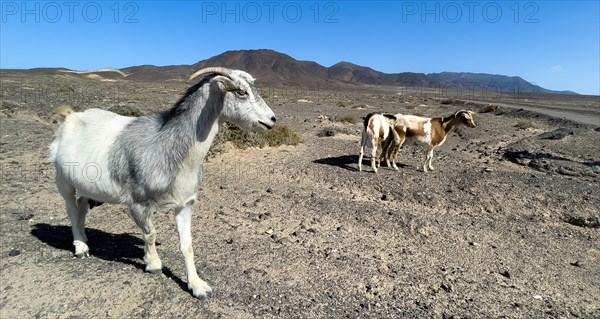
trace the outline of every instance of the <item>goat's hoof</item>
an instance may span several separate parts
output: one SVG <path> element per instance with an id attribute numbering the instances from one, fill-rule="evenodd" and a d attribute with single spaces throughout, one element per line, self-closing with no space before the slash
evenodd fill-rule
<path id="1" fill-rule="evenodd" d="M 90 257 L 89 250 L 89 248 L 85 242 L 78 240 L 74 240 L 73 244 L 75 247 L 75 254 L 74 252 L 75 257 L 79 258 Z"/>
<path id="2" fill-rule="evenodd" d="M 91 256 L 90 255 L 88 251 L 80 253 L 75 253 L 74 256 L 79 259 L 83 258 L 87 258 Z"/>
<path id="3" fill-rule="evenodd" d="M 203 281 L 201 281 L 199 285 L 194 286 L 190 284 L 188 284 L 188 288 L 192 291 L 193 296 L 199 299 L 200 300 L 205 300 L 211 296 L 213 292 L 212 288 L 207 284 Z"/>
<path id="4" fill-rule="evenodd" d="M 146 267 L 145 271 L 152 274 L 161 274 L 162 272 L 162 268 L 154 268 L 148 269 L 150 268 Z"/>
<path id="5" fill-rule="evenodd" d="M 157 258 L 149 262 L 148 258 L 144 257 L 144 261 L 146 264 L 145 271 L 152 274 L 158 274 L 162 273 L 162 262 Z"/>

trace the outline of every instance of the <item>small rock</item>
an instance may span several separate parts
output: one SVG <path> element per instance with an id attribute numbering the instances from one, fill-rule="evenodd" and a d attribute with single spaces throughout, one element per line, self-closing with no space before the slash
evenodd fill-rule
<path id="1" fill-rule="evenodd" d="M 21 254 L 20 250 L 16 249 L 13 249 L 7 254 L 11 257 L 19 256 Z"/>
<path id="2" fill-rule="evenodd" d="M 278 242 L 276 243 L 285 244 L 293 243 L 294 241 L 288 237 L 283 237 L 276 241 Z"/>
<path id="3" fill-rule="evenodd" d="M 474 246 L 479 246 L 479 243 L 475 242 L 469 242 L 469 245 Z"/>
<path id="4" fill-rule="evenodd" d="M 298 237 L 302 236 L 302 235 L 306 232 L 300 229 L 297 230 L 292 233 L 293 236 Z"/>
<path id="5" fill-rule="evenodd" d="M 342 225 L 343 226 L 339 226 L 335 229 L 338 231 L 345 232 L 351 232 L 351 229 L 348 228 Z"/>
<path id="6" fill-rule="evenodd" d="M 500 271 L 500 275 L 501 275 L 509 279 L 511 278 L 511 276 L 509 272 L 507 271 L 509 270 L 505 270 L 501 272 Z"/>
<path id="7" fill-rule="evenodd" d="M 491 172 L 494 170 L 490 167 L 487 167 L 483 170 L 486 172 Z"/>
<path id="8" fill-rule="evenodd" d="M 274 231 L 272 230 L 274 229 L 268 229 L 265 233 L 269 235 L 272 235 Z"/>
<path id="9" fill-rule="evenodd" d="M 454 288 L 452 284 L 448 283 L 442 283 L 441 286 L 441 288 L 445 291 L 449 293 L 454 291 Z"/>
<path id="10" fill-rule="evenodd" d="M 260 221 L 260 214 L 256 213 L 249 213 L 248 216 L 249 219 L 253 221 Z"/>
<path id="11" fill-rule="evenodd" d="M 272 193 L 273 192 L 272 188 L 269 188 L 265 191 L 268 193 Z"/>
<path id="12" fill-rule="evenodd" d="M 584 265 L 584 263 L 580 261 L 576 261 L 570 264 L 577 267 L 583 267 Z"/>
<path id="13" fill-rule="evenodd" d="M 539 300 L 541 300 L 544 298 L 540 295 L 535 295 L 534 294 L 533 299 Z"/>

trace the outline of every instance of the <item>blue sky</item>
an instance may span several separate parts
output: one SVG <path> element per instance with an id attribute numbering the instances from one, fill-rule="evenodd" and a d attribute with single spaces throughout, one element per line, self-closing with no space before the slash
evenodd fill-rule
<path id="1" fill-rule="evenodd" d="M 340 61 L 347 61 L 388 73 L 407 72 L 435 73 L 444 71 L 488 73 L 522 77 L 545 88 L 557 90 L 570 90 L 584 94 L 600 95 L 600 1 L 368 1 L 308 2 L 296 1 L 183 1 L 179 2 L 141 1 L 3 1 L 1 5 L 0 52 L 0 68 L 64 67 L 81 70 L 149 64 L 158 65 L 191 64 L 229 50 L 250 49 L 272 49 L 289 55 L 297 59 L 314 61 L 325 66 L 330 66 Z"/>

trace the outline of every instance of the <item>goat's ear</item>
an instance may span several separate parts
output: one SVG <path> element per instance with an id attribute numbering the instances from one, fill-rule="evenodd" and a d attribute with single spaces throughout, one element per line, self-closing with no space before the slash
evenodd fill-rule
<path id="1" fill-rule="evenodd" d="M 224 76 L 218 75 L 211 79 L 211 82 L 213 82 L 217 84 L 221 92 L 226 92 L 239 91 L 240 87 L 234 82 L 229 78 Z"/>

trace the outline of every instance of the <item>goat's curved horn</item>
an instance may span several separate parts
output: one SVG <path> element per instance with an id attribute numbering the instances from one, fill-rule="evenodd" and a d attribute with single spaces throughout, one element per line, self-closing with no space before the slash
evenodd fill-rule
<path id="1" fill-rule="evenodd" d="M 193 74 L 191 75 L 187 81 L 188 82 L 199 76 L 206 74 L 210 74 L 212 73 L 221 75 L 229 77 L 231 74 L 231 70 L 221 67 L 209 67 L 197 71 Z"/>

